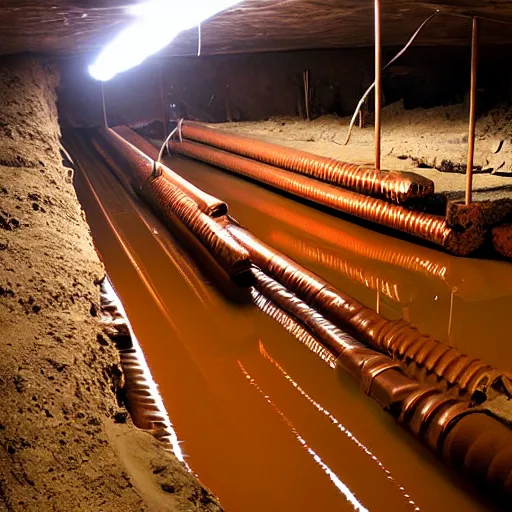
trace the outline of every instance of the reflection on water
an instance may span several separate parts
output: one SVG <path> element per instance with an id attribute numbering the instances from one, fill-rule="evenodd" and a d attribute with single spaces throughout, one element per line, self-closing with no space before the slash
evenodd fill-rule
<path id="1" fill-rule="evenodd" d="M 345 497 L 355 510 L 361 512 L 368 512 L 368 510 L 360 503 L 356 497 L 334 472 L 328 467 L 317 453 L 309 446 L 307 442 L 298 432 L 293 424 L 279 408 L 275 405 L 270 396 L 265 393 L 246 370 L 240 361 L 238 362 L 240 369 L 251 385 L 255 387 L 258 392 L 263 396 L 265 400 L 280 417 L 290 430 L 304 450 L 306 450 L 313 459 L 328 476 L 335 486 Z"/>
<path id="2" fill-rule="evenodd" d="M 275 359 L 271 357 L 260 340 L 259 345 L 259 349 L 262 356 L 281 372 L 285 378 L 317 411 L 326 416 L 333 425 L 353 442 L 386 474 L 386 478 L 394 483 L 394 484 L 402 493 L 408 504 L 412 505 L 415 512 L 421 510 L 406 492 L 404 487 L 399 484 L 394 478 L 391 473 L 374 454 L 349 431 L 342 425 L 340 421 L 336 418 L 327 410 L 309 396 L 296 381 L 292 379 Z"/>
<path id="3" fill-rule="evenodd" d="M 390 417 L 359 391 L 350 379 L 342 377 L 318 344 L 303 328 L 301 332 L 290 318 L 278 317 L 263 297 L 254 296 L 257 307 L 244 300 L 227 298 L 159 221 L 127 194 L 99 160 L 80 154 L 74 156 L 87 164 L 91 187 L 80 172 L 76 172 L 76 186 L 97 246 L 124 305 L 162 398 L 192 469 L 220 498 L 226 510 L 239 512 L 337 510 L 351 512 L 357 506 L 376 511 L 410 512 L 412 505 L 405 497 L 404 491 L 420 510 L 481 512 L 488 507 L 452 480 L 441 465 L 413 439 L 403 433 Z M 261 234 L 284 226 L 236 203 L 230 205 L 237 219 L 244 215 L 260 227 Z M 301 389 L 301 393 L 261 354 L 262 345 Z M 242 372 L 239 362 L 276 406 L 270 407 Z M 395 275 L 387 274 L 380 267 L 375 269 L 375 275 L 400 284 Z M 356 289 L 376 294 L 364 285 L 343 276 L 344 280 Z M 347 430 L 341 436 L 339 428 L 333 428 L 334 418 Z M 208 168 L 199 167 L 203 179 L 210 180 Z M 263 192 L 262 203 L 266 201 L 266 191 L 256 187 L 251 193 Z M 90 186 L 105 208 L 100 208 Z M 227 193 L 226 183 L 219 181 L 219 186 Z M 383 295 L 382 308 L 386 308 L 387 296 Z M 296 433 L 290 436 L 290 423 Z"/>

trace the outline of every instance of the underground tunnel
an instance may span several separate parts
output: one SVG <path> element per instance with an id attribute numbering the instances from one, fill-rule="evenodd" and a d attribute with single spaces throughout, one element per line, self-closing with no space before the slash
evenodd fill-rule
<path id="1" fill-rule="evenodd" d="M 512 311 L 512 8 L 510 1 L 456 0 L 410 2 L 403 0 L 218 0 L 76 1 L 4 0 L 0 12 L 0 511 L 241 511 L 510 511 L 512 503 L 512 354 L 508 314 Z"/>

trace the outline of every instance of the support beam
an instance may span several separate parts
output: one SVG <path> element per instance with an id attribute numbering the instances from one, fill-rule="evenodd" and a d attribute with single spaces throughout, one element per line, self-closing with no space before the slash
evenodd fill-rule
<path id="1" fill-rule="evenodd" d="M 478 18 L 474 17 L 472 25 L 471 63 L 470 98 L 469 126 L 468 143 L 466 192 L 465 195 L 465 202 L 467 206 L 472 202 L 472 192 L 474 157 L 476 122 L 476 95 L 477 77 L 478 55 Z"/>
<path id="2" fill-rule="evenodd" d="M 381 4 L 380 0 L 375 0 L 375 167 L 377 170 L 381 170 L 381 114 L 382 82 L 381 69 L 382 71 L 381 41 Z"/>

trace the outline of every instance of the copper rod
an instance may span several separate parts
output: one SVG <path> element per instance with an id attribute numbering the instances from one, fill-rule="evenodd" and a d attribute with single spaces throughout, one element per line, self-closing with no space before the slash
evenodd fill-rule
<path id="1" fill-rule="evenodd" d="M 171 142 L 170 146 L 174 152 L 212 164 L 238 174 L 266 184 L 284 192 L 289 193 L 316 203 L 423 239 L 438 245 L 455 254 L 466 255 L 480 247 L 484 240 L 482 227 L 475 225 L 466 231 L 458 232 L 448 227 L 443 217 L 417 212 L 374 198 L 365 196 L 287 171 L 200 144 L 185 140 L 181 143 Z"/>
<path id="2" fill-rule="evenodd" d="M 381 43 L 381 5 L 380 0 L 374 0 L 375 32 L 375 166 L 376 170 L 381 170 L 381 134 L 382 84 L 382 66 Z"/>
<path id="3" fill-rule="evenodd" d="M 472 201 L 473 172 L 474 164 L 475 137 L 476 127 L 476 96 L 477 78 L 478 56 L 478 18 L 474 16 L 472 23 L 471 63 L 470 98 L 469 125 L 468 143 L 466 192 L 465 195 L 465 202 L 468 206 Z"/>
<path id="4" fill-rule="evenodd" d="M 227 229 L 249 253 L 252 262 L 267 274 L 287 288 L 307 304 L 313 307 L 333 324 L 354 334 L 360 341 L 373 348 L 401 361 L 405 364 L 424 369 L 427 374 L 432 374 L 451 386 L 458 388 L 460 392 L 472 395 L 476 392 L 487 393 L 491 386 L 512 397 L 512 381 L 510 375 L 427 336 L 422 334 L 404 320 L 388 321 L 372 310 L 335 288 L 318 276 L 300 266 L 296 262 L 265 244 L 241 227 L 231 225 Z"/>
<path id="5" fill-rule="evenodd" d="M 357 192 L 388 200 L 400 204 L 415 199 L 427 197 L 434 193 L 434 185 L 432 181 L 412 172 L 380 171 L 364 166 L 348 163 L 271 143 L 244 137 L 231 133 L 211 128 L 199 123 L 184 121 L 182 132 L 185 138 L 256 160 L 287 170 L 323 181 Z"/>

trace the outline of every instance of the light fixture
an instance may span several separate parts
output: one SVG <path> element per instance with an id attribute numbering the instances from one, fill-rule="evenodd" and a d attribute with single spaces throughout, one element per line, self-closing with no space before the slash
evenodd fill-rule
<path id="1" fill-rule="evenodd" d="M 128 12 L 136 19 L 109 43 L 89 68 L 89 72 L 96 80 L 107 81 L 119 73 L 139 65 L 147 58 L 167 46 L 177 35 L 183 31 L 197 26 L 202 22 L 242 1 L 240 0 L 151 0 L 145 3 L 136 4 L 128 8 Z"/>

